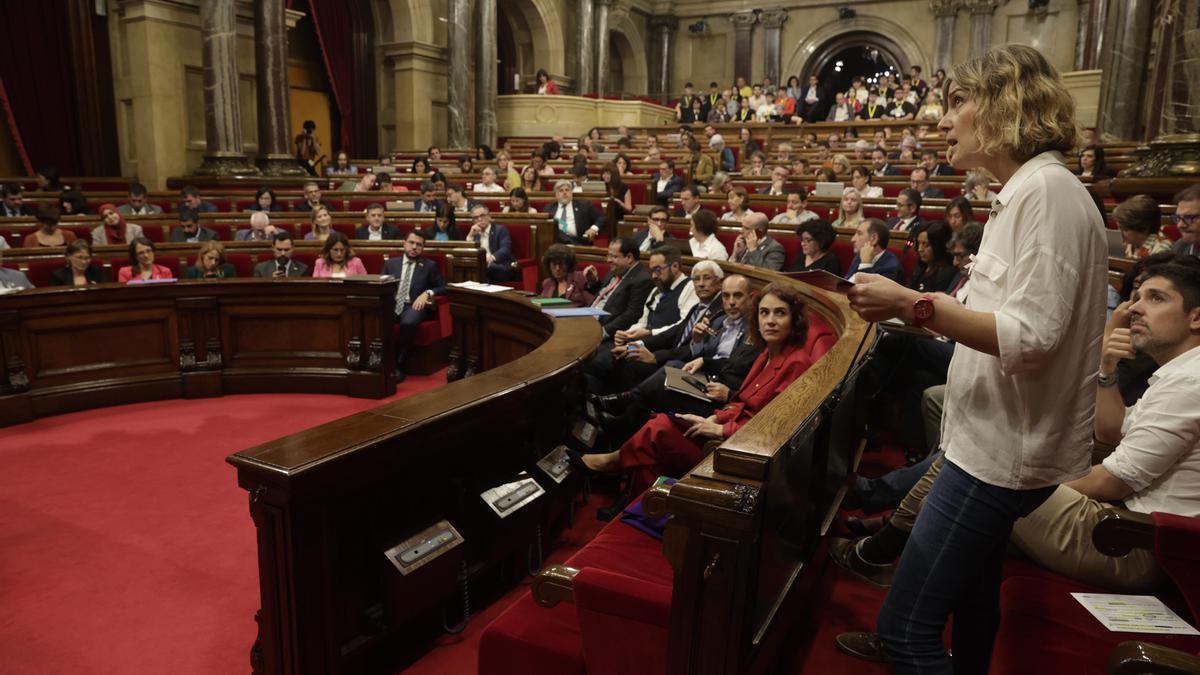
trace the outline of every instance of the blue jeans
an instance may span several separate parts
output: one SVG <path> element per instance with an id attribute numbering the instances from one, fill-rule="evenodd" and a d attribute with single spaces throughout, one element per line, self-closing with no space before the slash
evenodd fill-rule
<path id="1" fill-rule="evenodd" d="M 896 508 L 904 497 L 917 483 L 941 453 L 939 450 L 930 454 L 923 460 L 911 466 L 898 468 L 878 478 L 868 479 L 861 476 L 856 477 L 854 491 L 859 501 L 860 508 L 866 513 L 870 514 Z"/>
<path id="2" fill-rule="evenodd" d="M 879 615 L 878 628 L 885 650 L 899 674 L 986 674 L 999 619 L 999 589 L 1006 548 L 1014 522 L 1034 510 L 1054 492 L 1054 486 L 1030 490 L 1015 490 L 992 486 L 973 477 L 947 460 L 926 498 L 897 567 L 896 577 Z M 943 644 L 943 632 L 950 613 L 954 615 L 953 639 L 953 663 Z"/>

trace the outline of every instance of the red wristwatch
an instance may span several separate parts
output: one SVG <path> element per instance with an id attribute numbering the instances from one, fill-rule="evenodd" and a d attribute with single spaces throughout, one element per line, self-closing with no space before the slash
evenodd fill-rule
<path id="1" fill-rule="evenodd" d="M 914 301 L 913 306 L 914 318 L 913 325 L 920 327 L 933 317 L 935 313 L 934 298 L 928 295 L 924 295 Z"/>

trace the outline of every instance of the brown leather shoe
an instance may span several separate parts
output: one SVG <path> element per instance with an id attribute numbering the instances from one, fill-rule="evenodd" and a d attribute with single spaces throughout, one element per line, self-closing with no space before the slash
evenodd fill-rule
<path id="1" fill-rule="evenodd" d="M 881 588 L 889 588 L 893 580 L 895 569 L 895 564 L 879 565 L 870 563 L 862 559 L 858 552 L 859 548 L 866 537 L 862 537 L 852 540 L 841 538 L 834 538 L 830 547 L 830 558 L 840 567 L 846 570 L 852 575 L 861 580 Z"/>
<path id="2" fill-rule="evenodd" d="M 854 534 L 858 536 L 868 536 L 877 532 L 884 526 L 886 520 L 882 515 L 877 517 L 863 518 L 850 517 L 846 519 L 845 524 L 847 529 Z"/>
<path id="3" fill-rule="evenodd" d="M 882 645 L 878 634 L 869 632 L 850 632 L 839 634 L 835 639 L 837 648 L 842 652 L 860 659 L 876 662 L 888 662 L 887 658 L 883 651 Z"/>

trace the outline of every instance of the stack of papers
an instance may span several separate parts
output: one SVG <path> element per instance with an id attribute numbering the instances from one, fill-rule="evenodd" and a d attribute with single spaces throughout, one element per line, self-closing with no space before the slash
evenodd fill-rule
<path id="1" fill-rule="evenodd" d="M 1110 631 L 1120 632 L 1193 635 L 1200 635 L 1199 631 L 1187 623 L 1157 598 L 1152 596 L 1087 593 L 1072 593 L 1071 595 L 1078 601 Z"/>
<path id="2" fill-rule="evenodd" d="M 496 293 L 513 290 L 512 288 L 505 286 L 484 283 L 472 281 L 466 281 L 447 284 L 451 286 L 476 291 L 488 293 Z"/>

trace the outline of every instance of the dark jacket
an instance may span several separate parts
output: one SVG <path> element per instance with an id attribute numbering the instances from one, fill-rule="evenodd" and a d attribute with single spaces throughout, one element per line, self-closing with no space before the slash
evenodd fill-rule
<path id="1" fill-rule="evenodd" d="M 456 223 L 447 225 L 446 234 L 450 240 L 461 241 L 466 240 L 466 230 Z M 438 232 L 436 223 L 431 223 L 426 227 L 421 229 L 420 231 L 427 241 L 431 241 L 436 240 L 436 236 Z"/>
<path id="2" fill-rule="evenodd" d="M 668 330 L 646 337 L 643 342 L 646 348 L 654 353 L 657 363 L 662 365 L 672 360 L 688 361 L 692 359 L 690 348 L 691 334 L 683 334 L 694 315 L 702 316 L 707 312 L 712 312 L 713 319 L 710 323 L 710 328 L 719 329 L 720 324 L 719 319 L 724 317 L 722 298 L 718 293 L 708 304 L 697 303 L 685 317 Z"/>
<path id="3" fill-rule="evenodd" d="M 802 251 L 793 262 L 788 271 L 795 272 L 814 270 L 824 270 L 836 276 L 842 276 L 842 272 L 839 258 L 831 252 L 827 252 L 826 254 L 817 260 L 810 266 L 805 265 L 805 256 Z"/>
<path id="4" fill-rule="evenodd" d="M 444 295 L 446 286 L 435 261 L 422 257 L 417 259 L 418 267 L 413 271 L 409 290 L 409 300 L 429 291 L 432 291 L 434 295 Z M 403 274 L 403 265 L 406 256 L 390 258 L 384 266 L 382 272 L 393 277 L 398 280 L 402 280 Z M 398 306 L 396 309 L 399 314 L 403 307 Z"/>
<path id="5" fill-rule="evenodd" d="M 202 200 L 199 207 L 195 211 L 202 213 L 209 213 L 218 212 L 219 210 L 217 206 L 209 202 Z M 190 208 L 186 204 L 181 202 L 176 209 L 178 212 L 182 212 Z"/>
<path id="6" fill-rule="evenodd" d="M 598 318 L 607 338 L 619 330 L 625 330 L 639 320 L 642 314 L 644 305 L 653 287 L 648 269 L 644 263 L 639 262 L 624 276 L 610 295 L 604 308 L 610 315 Z M 589 287 L 589 291 L 596 295 L 609 284 L 613 275 L 611 271 L 606 277 Z"/>
<path id="7" fill-rule="evenodd" d="M 932 293 L 947 292 L 958 273 L 957 269 L 950 263 L 928 268 L 922 264 L 917 265 L 908 284 L 909 288 L 925 293 Z"/>
<path id="8" fill-rule="evenodd" d="M 663 206 L 668 206 L 670 202 L 674 197 L 683 187 L 682 179 L 677 175 L 673 175 L 669 178 L 665 187 L 662 191 L 658 191 L 658 180 L 657 173 L 650 181 L 650 187 L 654 192 L 654 200 L 659 204 Z"/>
<path id="9" fill-rule="evenodd" d="M 253 270 L 253 276 L 260 278 L 272 278 L 276 267 L 276 261 L 272 259 L 257 264 Z M 308 276 L 310 273 L 309 268 L 304 264 L 293 260 L 289 260 L 286 272 L 286 277 L 297 277 Z"/>
<path id="10" fill-rule="evenodd" d="M 556 240 L 560 243 L 583 245 L 590 245 L 590 241 L 582 235 L 593 226 L 597 227 L 600 231 L 604 230 L 605 220 L 602 212 L 589 201 L 577 199 L 572 199 L 571 206 L 573 210 L 575 227 L 574 231 L 570 233 L 564 232 L 555 222 L 556 234 Z M 560 204 L 556 201 L 545 206 L 542 211 L 548 214 L 553 218 L 557 214 Z"/>
<path id="11" fill-rule="evenodd" d="M 511 264 L 515 260 L 512 254 L 512 246 L 511 235 L 507 228 L 503 225 L 493 222 L 490 227 L 488 241 L 490 251 L 497 264 Z M 475 235 L 471 240 L 479 241 L 480 237 Z"/>
<path id="12" fill-rule="evenodd" d="M 737 392 L 761 351 L 764 347 L 751 344 L 744 335 L 727 359 L 718 359 L 704 356 L 703 373 L 717 376 L 717 381 L 727 386 L 731 392 Z"/>
<path id="13" fill-rule="evenodd" d="M 70 286 L 73 282 L 73 274 L 69 266 L 65 266 L 50 272 L 49 277 L 50 285 L 57 286 Z M 85 272 L 86 279 L 91 283 L 103 283 L 106 281 L 100 268 L 93 265 L 89 265 Z"/>
<path id="14" fill-rule="evenodd" d="M 215 240 L 218 238 L 216 231 L 200 225 L 198 232 L 200 242 Z M 176 226 L 170 232 L 169 241 L 177 243 L 183 243 L 187 241 L 187 236 L 180 226 Z"/>
<path id="15" fill-rule="evenodd" d="M 202 274 L 200 269 L 194 265 L 185 268 L 183 276 L 184 279 L 193 279 L 197 280 L 206 278 Z M 217 278 L 232 278 L 237 276 L 235 267 L 229 263 L 224 263 L 220 268 L 221 276 Z"/>
<path id="16" fill-rule="evenodd" d="M 390 223 L 384 222 L 381 227 L 382 240 L 398 240 L 402 238 L 399 229 Z M 356 228 L 355 235 L 355 240 L 369 240 L 369 225 L 363 224 Z"/>

